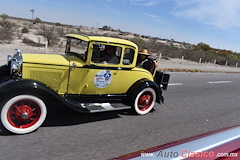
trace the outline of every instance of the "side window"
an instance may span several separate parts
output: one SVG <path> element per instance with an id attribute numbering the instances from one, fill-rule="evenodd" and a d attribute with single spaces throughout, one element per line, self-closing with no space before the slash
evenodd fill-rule
<path id="1" fill-rule="evenodd" d="M 122 48 L 118 46 L 109 45 L 101 44 L 94 44 L 93 47 L 92 59 L 91 59 L 93 63 L 97 63 L 110 64 L 119 64 L 122 50 Z"/>
<path id="2" fill-rule="evenodd" d="M 134 50 L 129 48 L 125 48 L 124 52 L 123 63 L 125 65 L 131 65 L 133 61 L 134 55 L 135 50 L 134 52 Z"/>

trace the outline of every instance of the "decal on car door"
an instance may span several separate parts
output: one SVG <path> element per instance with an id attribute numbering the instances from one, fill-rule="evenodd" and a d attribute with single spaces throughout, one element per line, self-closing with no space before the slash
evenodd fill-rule
<path id="1" fill-rule="evenodd" d="M 112 75 L 109 70 L 101 70 L 103 71 L 99 71 L 95 76 L 94 79 L 94 83 L 96 87 L 100 88 L 104 88 L 108 86 L 111 82 L 112 78 Z"/>

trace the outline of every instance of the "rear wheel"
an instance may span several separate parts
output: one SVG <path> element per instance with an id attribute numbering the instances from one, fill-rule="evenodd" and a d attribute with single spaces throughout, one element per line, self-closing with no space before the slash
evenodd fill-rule
<path id="1" fill-rule="evenodd" d="M 10 99 L 5 103 L 1 109 L 1 123 L 2 123 L 1 127 L 6 130 L 16 134 L 24 134 L 29 133 L 35 130 L 41 126 L 44 121 L 46 117 L 47 111 L 46 106 L 43 101 L 39 98 L 35 96 L 31 95 L 19 95 Z"/>
<path id="2" fill-rule="evenodd" d="M 133 107 L 136 113 L 142 115 L 146 114 L 151 111 L 155 103 L 156 99 L 156 93 L 154 89 L 149 87 L 148 87 L 146 88 L 145 88 L 139 92 L 135 98 L 134 102 Z"/>

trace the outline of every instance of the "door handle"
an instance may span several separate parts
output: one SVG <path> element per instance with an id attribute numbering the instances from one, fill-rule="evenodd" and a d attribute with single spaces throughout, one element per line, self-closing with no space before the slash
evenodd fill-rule
<path id="1" fill-rule="evenodd" d="M 70 69 L 71 67 L 71 71 L 72 71 L 76 68 L 77 64 L 75 62 L 71 65 Z"/>

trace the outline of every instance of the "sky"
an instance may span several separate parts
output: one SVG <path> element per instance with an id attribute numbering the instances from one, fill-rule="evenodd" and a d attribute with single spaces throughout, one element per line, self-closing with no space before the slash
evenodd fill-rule
<path id="1" fill-rule="evenodd" d="M 35 9 L 34 18 L 39 17 L 42 21 L 57 22 L 64 24 L 88 26 L 89 27 L 101 27 L 105 25 L 110 26 L 114 29 L 119 29 L 123 31 L 129 32 L 166 39 L 172 39 L 176 41 L 189 43 L 192 44 L 197 44 L 201 42 L 208 44 L 213 48 L 225 49 L 240 53 L 240 0 L 20 0 L 0 0 L 0 14 L 7 14 L 10 16 L 32 19 L 32 14 L 31 9 Z"/>

